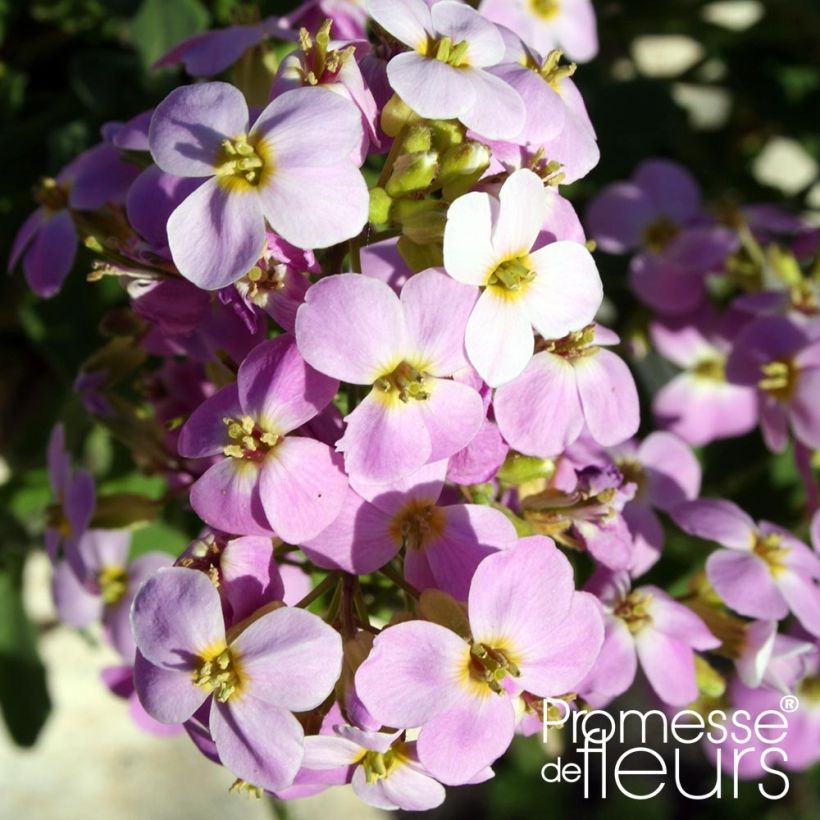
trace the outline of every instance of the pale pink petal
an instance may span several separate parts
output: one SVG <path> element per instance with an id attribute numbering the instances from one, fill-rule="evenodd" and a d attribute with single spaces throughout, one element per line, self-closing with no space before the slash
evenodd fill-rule
<path id="1" fill-rule="evenodd" d="M 460 683 L 465 674 L 469 648 L 465 641 L 453 632 L 437 624 L 421 621 L 411 621 L 388 627 L 375 640 L 371 653 L 357 671 L 355 681 L 358 694 L 368 711 L 385 725 L 399 728 L 420 726 L 453 707 L 462 699 L 464 692 Z"/>
<path id="2" fill-rule="evenodd" d="M 416 48 L 426 45 L 428 38 L 433 36 L 433 26 L 429 6 L 422 0 L 408 0 L 398 6 L 393 0 L 367 0 L 366 7 L 368 12 L 375 22 L 391 35 L 406 45 Z"/>
<path id="3" fill-rule="evenodd" d="M 470 105 L 458 117 L 468 129 L 489 140 L 511 139 L 520 133 L 525 122 L 526 112 L 523 101 L 517 91 L 500 78 L 486 71 L 480 70 L 467 71 L 475 95 Z"/>
<path id="4" fill-rule="evenodd" d="M 280 538 L 288 543 L 297 544 L 315 536 L 329 525 L 339 513 L 346 494 L 347 480 L 331 450 L 327 445 L 312 439 L 290 435 L 273 448 L 265 458 L 260 473 L 260 496 L 267 519 Z"/>
<path id="5" fill-rule="evenodd" d="M 474 437 L 482 426 L 485 416 L 485 410 L 481 397 L 472 387 L 452 380 L 438 379 L 427 379 L 424 384 L 430 398 L 418 403 L 418 411 L 428 432 L 431 446 L 429 460 L 436 461 L 446 459 L 466 446 Z"/>
<path id="6" fill-rule="evenodd" d="M 731 550 L 718 550 L 708 557 L 706 564 L 706 572 L 710 583 L 725 604 L 742 615 L 770 620 L 780 620 L 788 614 L 788 607 L 783 595 L 777 587 L 766 563 L 756 555 L 743 552 L 739 553 Z"/>
<path id="7" fill-rule="evenodd" d="M 564 358 L 548 352 L 536 354 L 520 376 L 497 390 L 493 404 L 496 420 L 503 436 L 513 448 L 527 455 L 548 457 L 560 454 L 579 437 L 583 428 L 583 415 L 573 366 Z"/>
<path id="8" fill-rule="evenodd" d="M 676 506 L 672 517 L 676 524 L 687 533 L 704 539 L 714 541 L 733 550 L 750 551 L 754 545 L 757 529 L 753 520 L 734 503 L 719 499 L 701 499 Z"/>
<path id="9" fill-rule="evenodd" d="M 618 356 L 606 349 L 600 349 L 595 353 L 573 361 L 585 421 L 592 437 L 602 446 L 611 446 L 621 443 L 636 433 L 640 422 L 640 411 L 638 395 L 634 380 L 627 366 Z"/>
<path id="10" fill-rule="evenodd" d="M 636 635 L 636 649 L 641 666 L 657 696 L 664 702 L 674 706 L 686 706 L 698 697 L 698 689 L 695 674 L 694 653 L 688 645 L 650 628 L 645 628 Z"/>
<path id="11" fill-rule="evenodd" d="M 716 649 L 721 643 L 710 631 L 699 616 L 685 605 L 676 601 L 667 594 L 655 586 L 644 586 L 641 591 L 651 594 L 651 600 L 648 609 L 652 622 L 653 628 L 671 637 L 684 642 L 698 650 L 705 650 Z"/>
<path id="12" fill-rule="evenodd" d="M 415 275 L 408 280 L 401 290 L 401 301 L 408 330 L 408 345 L 425 362 L 425 371 L 434 376 L 446 377 L 467 366 L 467 362 L 464 350 L 464 338 L 466 325 L 479 294 L 477 289 L 458 282 L 434 268 Z"/>
<path id="13" fill-rule="evenodd" d="M 501 35 L 496 27 L 472 8 L 464 4 L 447 0 L 433 4 L 431 11 L 433 28 L 438 36 L 449 36 L 455 45 L 465 40 L 470 44 L 464 60 L 468 65 L 481 67 L 495 65 L 504 58 L 505 48 Z"/>
<path id="14" fill-rule="evenodd" d="M 777 586 L 788 605 L 803 627 L 814 635 L 820 637 L 820 586 L 814 579 L 792 572 L 783 572 L 775 578 Z"/>
<path id="15" fill-rule="evenodd" d="M 142 706 L 151 717 L 163 724 L 179 724 L 189 719 L 203 703 L 208 696 L 207 692 L 194 684 L 190 670 L 172 670 L 153 665 L 137 651 L 134 663 L 133 679 L 137 695 Z"/>
<path id="16" fill-rule="evenodd" d="M 393 89 L 420 117 L 431 119 L 456 119 L 471 108 L 476 99 L 476 90 L 473 78 L 474 71 L 464 71 L 415 52 L 406 52 L 393 58 L 387 66 L 388 78 Z"/>
<path id="17" fill-rule="evenodd" d="M 308 290 L 304 304 L 299 308 L 296 321 L 296 337 L 299 351 L 308 363 L 324 374 L 356 384 L 373 384 L 378 377 L 389 373 L 402 361 L 407 345 L 407 332 L 401 303 L 391 288 L 381 281 L 356 274 L 343 274 L 322 279 Z"/>
<path id="18" fill-rule="evenodd" d="M 606 623 L 603 644 L 599 655 L 592 669 L 585 679 L 577 688 L 582 695 L 594 694 L 610 698 L 616 697 L 626 691 L 633 683 L 637 669 L 637 656 L 632 635 L 624 621 L 619 618 L 609 617 Z"/>

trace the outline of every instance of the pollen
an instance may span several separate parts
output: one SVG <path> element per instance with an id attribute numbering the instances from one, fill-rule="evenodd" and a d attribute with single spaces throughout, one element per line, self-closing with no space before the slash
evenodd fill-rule
<path id="1" fill-rule="evenodd" d="M 201 657 L 201 662 L 195 672 L 194 683 L 208 692 L 213 693 L 218 702 L 224 703 L 241 692 L 244 677 L 237 659 L 224 644 L 214 650 L 206 651 Z"/>
<path id="2" fill-rule="evenodd" d="M 402 743 L 398 743 L 383 753 L 371 750 L 364 754 L 361 763 L 364 769 L 367 784 L 372 785 L 383 779 L 387 778 L 396 767 L 406 759 Z"/>
<path id="3" fill-rule="evenodd" d="M 617 617 L 624 621 L 632 634 L 636 634 L 653 621 L 648 609 L 652 600 L 651 594 L 633 591 L 615 608 L 614 613 Z"/>
<path id="4" fill-rule="evenodd" d="M 793 362 L 789 360 L 777 360 L 763 364 L 760 368 L 761 377 L 758 383 L 758 387 L 769 394 L 779 402 L 788 402 L 792 395 L 797 384 L 798 372 Z"/>
<path id="5" fill-rule="evenodd" d="M 389 373 L 378 378 L 373 386 L 387 399 L 397 399 L 405 404 L 411 401 L 426 401 L 430 396 L 430 392 L 425 386 L 425 374 L 404 360 L 399 366 Z"/>
<path id="6" fill-rule="evenodd" d="M 217 179 L 224 185 L 232 189 L 249 189 L 259 187 L 268 176 L 272 169 L 272 162 L 265 143 L 260 140 L 250 141 L 248 135 L 241 135 L 236 137 L 223 139 L 215 168 Z"/>
<path id="7" fill-rule="evenodd" d="M 753 547 L 754 554 L 763 559 L 766 563 L 773 575 L 785 570 L 785 559 L 790 552 L 789 548 L 783 546 L 782 536 L 777 533 L 770 533 L 766 535 L 758 534 Z"/>
<path id="8" fill-rule="evenodd" d="M 465 68 L 469 66 L 468 54 L 469 50 L 469 41 L 460 41 L 456 43 L 448 36 L 438 38 L 432 38 L 420 45 L 419 51 L 423 56 L 430 57 L 438 61 L 455 68 Z"/>
<path id="9" fill-rule="evenodd" d="M 509 676 L 515 678 L 520 677 L 520 671 L 510 652 L 506 649 L 488 646 L 482 643 L 472 643 L 469 649 L 467 664 L 466 675 L 469 681 L 479 686 L 482 691 L 501 694 L 505 691 L 502 682 Z"/>
<path id="10" fill-rule="evenodd" d="M 506 260 L 496 267 L 489 276 L 487 282 L 487 287 L 493 288 L 496 293 L 507 299 L 514 299 L 523 295 L 527 290 L 530 284 L 536 277 L 536 272 L 532 267 L 529 259 L 526 255 Z"/>
<path id="11" fill-rule="evenodd" d="M 225 417 L 223 421 L 227 428 L 227 434 L 231 443 L 223 447 L 223 454 L 228 457 L 252 461 L 262 461 L 269 451 L 279 443 L 281 437 L 273 432 L 261 429 L 250 415 L 239 418 Z"/>

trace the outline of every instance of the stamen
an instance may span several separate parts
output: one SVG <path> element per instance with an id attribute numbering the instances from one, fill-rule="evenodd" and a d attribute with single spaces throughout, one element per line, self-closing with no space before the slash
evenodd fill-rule
<path id="1" fill-rule="evenodd" d="M 524 256 L 502 262 L 491 274 L 487 282 L 487 286 L 499 288 L 511 294 L 523 293 L 528 285 L 536 278 L 536 272 L 530 267 L 528 257 Z"/>
<path id="2" fill-rule="evenodd" d="M 245 416 L 239 419 L 228 417 L 222 419 L 227 429 L 227 434 L 231 442 L 223 448 L 223 454 L 228 457 L 256 461 L 261 461 L 269 451 L 279 443 L 281 437 L 273 432 L 264 430 L 258 427 L 254 419 L 249 416 Z"/>
<path id="3" fill-rule="evenodd" d="M 762 377 L 758 383 L 758 387 L 771 395 L 779 401 L 786 402 L 790 399 L 797 382 L 797 371 L 792 361 L 778 360 L 761 365 L 760 370 Z"/>
<path id="4" fill-rule="evenodd" d="M 110 605 L 118 603 L 123 597 L 127 590 L 127 573 L 125 567 L 115 566 L 106 567 L 99 572 L 97 579 L 101 597 L 104 603 Z"/>
<path id="5" fill-rule="evenodd" d="M 223 703 L 229 700 L 242 686 L 241 674 L 236 660 L 232 655 L 229 649 L 225 648 L 215 657 L 204 659 L 195 672 L 194 683 L 208 692 L 213 692 L 217 700 Z"/>
<path id="6" fill-rule="evenodd" d="M 633 591 L 615 608 L 614 613 L 617 617 L 624 621 L 632 634 L 636 634 L 653 621 L 648 610 L 652 600 L 651 594 L 638 591 Z"/>
<path id="7" fill-rule="evenodd" d="M 752 551 L 758 556 L 764 560 L 773 574 L 780 572 L 785 568 L 785 559 L 788 555 L 790 551 L 788 547 L 783 546 L 783 540 L 781 535 L 777 533 L 770 533 L 764 536 L 758 534 Z"/>
<path id="8" fill-rule="evenodd" d="M 232 139 L 227 138 L 222 140 L 220 156 L 215 167 L 217 177 L 229 180 L 238 180 L 253 185 L 257 185 L 261 182 L 262 172 L 266 163 L 258 151 L 258 147 L 249 143 L 246 134 Z"/>
<path id="9" fill-rule="evenodd" d="M 425 375 L 407 362 L 402 362 L 394 371 L 377 379 L 374 385 L 377 389 L 389 395 L 394 395 L 404 403 L 414 400 L 419 401 L 425 401 L 430 397 L 430 393 L 424 388 Z"/>
<path id="10" fill-rule="evenodd" d="M 504 693 L 503 681 L 507 676 L 520 677 L 520 671 L 518 667 L 508 656 L 504 650 L 479 643 L 475 643 L 470 646 L 469 665 L 469 674 L 472 679 L 487 685 L 494 693 L 500 694 Z"/>

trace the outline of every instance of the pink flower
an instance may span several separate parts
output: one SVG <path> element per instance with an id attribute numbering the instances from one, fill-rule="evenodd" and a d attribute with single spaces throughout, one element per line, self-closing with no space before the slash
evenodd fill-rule
<path id="1" fill-rule="evenodd" d="M 502 434 L 512 447 L 525 454 L 543 457 L 558 455 L 579 438 L 585 426 L 592 438 L 602 446 L 615 446 L 637 433 L 640 408 L 634 380 L 625 363 L 604 346 L 617 343 L 618 338 L 613 332 L 593 324 L 581 332 L 572 333 L 563 339 L 539 344 L 540 349 L 518 377 L 497 389 L 494 401 L 496 419 Z"/>
<path id="2" fill-rule="evenodd" d="M 476 390 L 448 378 L 466 366 L 463 350 L 464 327 L 475 300 L 475 290 L 455 282 L 434 269 L 413 276 L 402 288 L 401 298 L 384 282 L 357 274 L 336 275 L 321 280 L 311 288 L 297 314 L 296 336 L 299 349 L 307 362 L 321 372 L 349 383 L 370 386 L 370 392 L 346 418 L 346 431 L 336 448 L 344 453 L 347 472 L 364 482 L 386 482 L 405 477 L 430 462 L 447 458 L 469 443 L 484 421 L 484 407 Z"/>
<path id="3" fill-rule="evenodd" d="M 404 574 L 409 583 L 418 589 L 437 588 L 445 591 L 459 600 L 466 600 L 473 574 L 481 561 L 489 555 L 512 544 L 516 539 L 515 528 L 504 514 L 487 506 L 472 504 L 438 505 L 443 489 L 447 461 L 441 461 L 426 466 L 402 481 L 389 484 L 370 485 L 353 482 L 341 514 L 328 528 L 303 544 L 303 549 L 310 559 L 320 566 L 341 569 L 356 574 L 371 573 L 389 561 L 404 548 Z"/>
<path id="4" fill-rule="evenodd" d="M 431 621 L 410 621 L 386 628 L 375 640 L 371 654 L 357 670 L 356 689 L 368 711 L 385 725 L 400 728 L 421 727 L 417 747 L 420 763 L 439 781 L 453 785 L 467 783 L 507 749 L 513 737 L 516 721 L 514 698 L 525 691 L 539 698 L 571 692 L 592 667 L 602 644 L 603 624 L 599 606 L 592 596 L 574 591 L 571 565 L 548 538 L 525 538 L 510 550 L 486 557 L 475 573 L 468 598 L 469 621 L 462 635 Z"/>
<path id="5" fill-rule="evenodd" d="M 388 79 L 395 92 L 421 117 L 429 119 L 458 119 L 468 128 L 489 139 L 500 139 L 514 136 L 521 130 L 525 113 L 522 100 L 511 87 L 486 70 L 502 61 L 505 51 L 503 39 L 495 26 L 467 5 L 449 0 L 435 3 L 431 8 L 422 0 L 404 0 L 401 4 L 391 0 L 367 0 L 367 7 L 375 22 L 391 35 L 413 50 L 395 56 L 387 66 Z"/>
<path id="6" fill-rule="evenodd" d="M 444 238 L 444 260 L 446 270 L 455 280 L 484 288 L 466 326 L 466 350 L 471 363 L 486 382 L 493 387 L 509 382 L 522 372 L 532 357 L 534 349 L 533 326 L 545 339 L 558 339 L 581 329 L 592 321 L 602 301 L 602 284 L 592 257 L 584 245 L 571 241 L 552 241 L 549 245 L 538 241 L 548 219 L 557 206 L 555 195 L 546 193 L 542 182 L 532 171 L 520 170 L 511 175 L 502 187 L 498 198 L 486 193 L 473 192 L 458 198 L 449 208 Z"/>
<path id="7" fill-rule="evenodd" d="M 275 533 L 286 541 L 297 544 L 321 531 L 338 515 L 344 500 L 347 481 L 328 446 L 314 439 L 290 434 L 330 403 L 339 384 L 314 370 L 303 361 L 291 339 L 283 336 L 257 346 L 240 366 L 236 383 L 221 389 L 198 408 L 184 425 L 179 440 L 179 453 L 188 459 L 221 456 L 191 487 L 191 505 L 204 522 L 225 532 L 247 535 Z"/>
<path id="8" fill-rule="evenodd" d="M 744 511 L 729 501 L 714 499 L 701 499 L 676 507 L 671 516 L 685 532 L 720 544 L 724 547 L 711 554 L 706 564 L 707 578 L 717 593 L 727 605 L 742 615 L 770 620 L 780 620 L 792 611 L 805 628 L 815 635 L 820 635 L 820 556 L 786 530 L 763 520 L 756 524 Z"/>
<path id="9" fill-rule="evenodd" d="M 330 693 L 341 671 L 342 651 L 340 635 L 313 614 L 286 606 L 266 613 L 227 636 L 219 594 L 206 574 L 197 571 L 174 567 L 159 571 L 142 586 L 133 604 L 132 623 L 138 650 L 135 672 L 136 690 L 147 713 L 164 724 L 187 722 L 204 704 L 209 708 L 208 727 L 221 763 L 237 776 L 256 786 L 274 791 L 292 784 L 303 757 L 303 728 L 292 713 L 315 709 Z"/>
<path id="10" fill-rule="evenodd" d="M 480 6 L 481 13 L 494 22 L 512 30 L 534 49 L 544 54 L 555 48 L 564 50 L 570 59 L 579 62 L 587 62 L 598 54 L 598 42 L 595 13 L 591 0 L 483 0 Z"/>
<path id="11" fill-rule="evenodd" d="M 673 706 L 682 706 L 690 703 L 698 697 L 694 650 L 716 649 L 721 643 L 707 628 L 695 613 L 654 586 L 643 586 L 630 591 L 630 580 L 628 574 L 599 571 L 586 587 L 597 594 L 603 604 L 606 615 L 606 634 L 600 656 L 592 671 L 578 689 L 592 705 L 603 705 L 627 690 L 634 680 L 639 662 L 652 688 L 661 700 Z"/>
<path id="12" fill-rule="evenodd" d="M 214 82 L 177 88 L 155 108 L 149 134 L 152 157 L 163 171 L 177 176 L 203 178 L 205 182 L 175 209 L 168 220 L 168 239 L 174 262 L 185 277 L 204 289 L 218 289 L 236 281 L 250 270 L 263 253 L 266 223 L 287 241 L 300 248 L 328 247 L 357 235 L 366 222 L 369 200 L 366 183 L 349 155 L 360 146 L 362 137 L 360 113 L 349 101 L 324 89 L 308 88 L 286 92 L 267 106 L 249 129 L 249 112 L 242 92 L 227 83 Z"/>

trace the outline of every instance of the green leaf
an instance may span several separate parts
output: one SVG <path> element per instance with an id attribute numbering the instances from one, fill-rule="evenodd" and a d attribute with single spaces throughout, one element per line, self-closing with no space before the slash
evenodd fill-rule
<path id="1" fill-rule="evenodd" d="M 158 551 L 167 552 L 177 557 L 184 551 L 191 539 L 187 534 L 161 521 L 157 521 L 135 532 L 132 540 L 130 556 L 132 560 L 142 554 L 152 551 Z"/>
<path id="2" fill-rule="evenodd" d="M 51 703 L 46 684 L 46 671 L 37 651 L 35 629 L 26 616 L 21 599 L 21 561 L 14 561 L 12 565 L 0 568 L 0 706 L 11 737 L 20 746 L 30 746 L 34 744 L 50 712 Z"/>
<path id="3" fill-rule="evenodd" d="M 134 44 L 146 65 L 150 65 L 179 42 L 206 29 L 210 21 L 209 14 L 198 0 L 175 0 L 171 3 L 166 0 L 144 0 L 139 11 L 131 23 L 130 30 Z"/>

